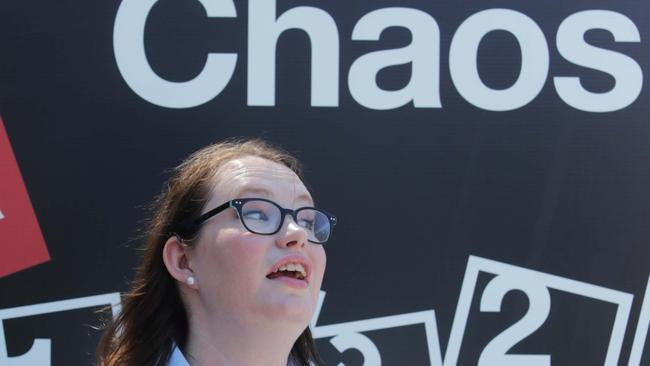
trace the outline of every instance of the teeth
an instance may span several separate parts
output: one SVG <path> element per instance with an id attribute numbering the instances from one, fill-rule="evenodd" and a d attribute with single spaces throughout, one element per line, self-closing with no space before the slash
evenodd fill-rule
<path id="1" fill-rule="evenodd" d="M 306 271 L 303 265 L 298 263 L 288 263 L 279 267 L 277 271 L 291 271 L 300 272 L 303 277 L 306 277 Z"/>

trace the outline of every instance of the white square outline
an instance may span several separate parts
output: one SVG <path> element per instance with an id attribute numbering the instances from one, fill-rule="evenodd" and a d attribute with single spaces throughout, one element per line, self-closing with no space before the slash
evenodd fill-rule
<path id="1" fill-rule="evenodd" d="M 480 271 L 497 275 L 516 276 L 524 272 L 525 275 L 537 277 L 541 282 L 545 283 L 546 287 L 599 300 L 617 305 L 617 310 L 613 326 L 604 366 L 616 366 L 619 360 L 634 295 L 628 293 L 582 282 L 492 260 L 470 255 L 468 261 L 448 343 L 443 366 L 455 366 L 457 362 L 468 319 L 470 309 Z"/>
<path id="2" fill-rule="evenodd" d="M 8 357 L 8 353 L 6 339 L 4 329 L 4 320 L 66 311 L 106 305 L 110 305 L 112 316 L 116 317 L 121 310 L 121 298 L 119 292 L 50 302 L 4 309 L 0 309 L 0 364 L 7 366 L 34 366 L 34 361 L 37 361 L 39 366 L 43 365 L 43 359 L 47 360 L 46 365 L 50 365 L 50 361 L 51 339 L 36 338 L 28 351 L 22 355 L 12 357 Z"/>
<path id="3" fill-rule="evenodd" d="M 369 331 L 388 329 L 397 327 L 423 324 L 425 329 L 430 365 L 441 365 L 441 357 L 439 335 L 438 335 L 436 315 L 434 310 L 430 310 L 387 316 L 362 320 L 339 323 L 321 326 L 315 326 L 322 307 L 326 293 L 321 290 L 318 302 L 317 307 L 310 325 L 312 333 L 314 339 L 333 337 L 341 335 L 346 335 Z"/>

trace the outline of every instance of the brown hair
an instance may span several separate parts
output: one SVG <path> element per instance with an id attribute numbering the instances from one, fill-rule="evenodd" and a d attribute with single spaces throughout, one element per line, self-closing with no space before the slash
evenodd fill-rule
<path id="1" fill-rule="evenodd" d="M 178 166 L 153 205 L 153 214 L 147 226 L 142 260 L 129 292 L 123 295 L 121 313 L 105 327 L 104 333 L 98 346 L 98 361 L 100 366 L 164 366 L 170 356 L 173 342 L 181 346 L 186 344 L 188 333 L 188 324 L 186 312 L 180 297 L 176 282 L 167 271 L 162 258 L 164 244 L 182 222 L 199 215 L 208 198 L 212 179 L 220 167 L 230 160 L 245 156 L 257 156 L 285 165 L 302 178 L 301 168 L 298 160 L 285 151 L 259 139 L 225 141 L 207 146 L 194 153 Z M 290 356 L 295 365 L 307 366 L 311 363 L 318 365 L 324 365 L 317 352 L 310 330 L 306 328 L 294 344 Z M 191 241 L 184 241 L 191 245 Z"/>

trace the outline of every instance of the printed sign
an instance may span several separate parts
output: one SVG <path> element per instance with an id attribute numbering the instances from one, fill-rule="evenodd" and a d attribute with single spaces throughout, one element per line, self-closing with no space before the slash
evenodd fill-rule
<path id="1" fill-rule="evenodd" d="M 3 254 L 0 258 L 0 277 L 8 275 L 44 262 L 50 259 L 48 251 L 30 200 L 10 144 L 2 119 L 0 119 L 0 237 L 4 238 L 0 242 L 0 249 Z"/>
<path id="2" fill-rule="evenodd" d="M 109 293 L 107 294 L 90 296 L 16 307 L 0 310 L 0 365 L 7 366 L 31 366 L 35 365 L 46 366 L 57 365 L 53 361 L 53 350 L 53 344 L 57 344 L 57 340 L 74 338 L 74 331 L 79 329 L 83 325 L 76 321 L 73 312 L 81 310 L 90 310 L 109 305 L 113 317 L 117 316 L 121 309 L 120 297 L 119 293 Z M 63 316 L 66 327 L 58 327 L 49 331 L 54 331 L 59 337 L 44 338 L 42 337 L 26 340 L 32 344 L 25 353 L 19 355 L 11 356 L 9 350 L 6 332 L 8 322 L 16 319 L 37 317 L 40 327 L 45 322 L 39 317 L 52 315 Z M 77 357 L 88 357 L 84 352 L 72 353 Z M 77 340 L 79 346 L 87 340 L 87 336 Z M 34 329 L 28 329 L 35 334 L 42 334 Z M 96 320 L 97 312 L 92 312 L 92 318 Z M 58 357 L 62 357 L 62 353 L 58 353 Z M 30 328 L 24 326 L 20 329 Z M 51 338 L 59 338 L 54 340 Z"/>
<path id="3" fill-rule="evenodd" d="M 619 364 L 625 336 L 627 329 L 634 295 L 624 292 L 500 262 L 470 254 L 448 343 L 444 354 L 438 331 L 438 322 L 434 309 L 335 324 L 317 325 L 326 292 L 321 291 L 318 306 L 311 323 L 314 339 L 327 339 L 341 354 L 351 349 L 357 350 L 363 358 L 363 366 L 370 366 L 387 364 L 382 356 L 388 350 L 383 350 L 366 334 L 373 331 L 418 325 L 424 326 L 428 357 L 426 364 L 433 366 L 454 366 L 467 363 L 459 362 L 463 341 L 467 339 L 466 333 L 474 296 L 480 296 L 479 313 L 493 313 L 502 311 L 502 305 L 507 294 L 517 290 L 525 295 L 529 304 L 525 315 L 500 333 L 495 333 L 483 349 L 478 358 L 470 363 L 480 366 L 509 365 L 514 366 L 523 365 L 546 366 L 554 365 L 551 354 L 526 354 L 513 352 L 518 343 L 522 342 L 545 325 L 551 310 L 552 298 L 550 290 L 563 292 L 614 305 L 614 318 L 604 320 L 612 324 L 610 336 L 605 351 L 593 348 L 588 351 L 604 356 L 601 365 L 614 366 Z M 627 365 L 640 366 L 650 322 L 650 282 L 649 278 Z M 478 295 L 476 291 L 480 272 L 495 275 Z M 482 333 L 491 334 L 489 329 L 481 329 Z M 418 343 L 410 340 L 412 346 Z M 558 351 L 549 348 L 549 352 Z"/>

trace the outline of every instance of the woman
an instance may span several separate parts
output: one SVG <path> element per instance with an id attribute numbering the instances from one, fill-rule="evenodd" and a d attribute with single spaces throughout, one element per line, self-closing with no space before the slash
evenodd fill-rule
<path id="1" fill-rule="evenodd" d="M 122 312 L 106 329 L 99 346 L 99 362 L 101 366 L 210 366 L 225 365 L 272 366 L 324 364 L 318 355 L 308 325 L 316 305 L 326 261 L 323 245 L 328 239 L 337 218 L 313 206 L 313 199 L 302 181 L 299 162 L 289 154 L 260 140 L 222 142 L 202 149 L 192 155 L 177 168 L 157 202 L 155 213 L 149 225 L 143 258 L 130 292 L 124 296 Z"/>

